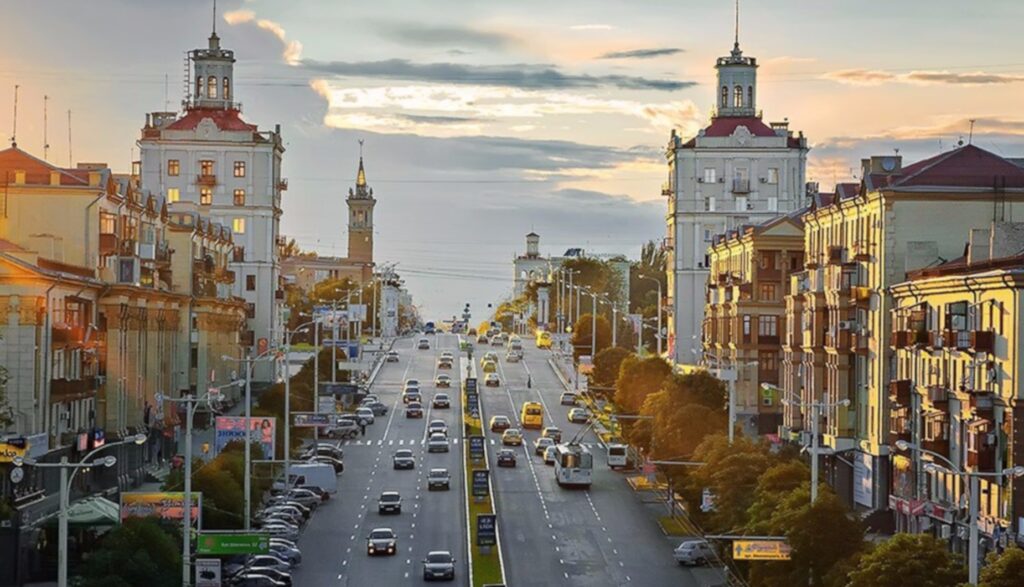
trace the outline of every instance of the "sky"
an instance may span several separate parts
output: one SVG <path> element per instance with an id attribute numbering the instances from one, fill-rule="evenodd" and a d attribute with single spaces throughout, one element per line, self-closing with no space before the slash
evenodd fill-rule
<path id="1" fill-rule="evenodd" d="M 667 175 L 664 152 L 671 129 L 688 138 L 706 125 L 714 98 L 714 60 L 732 49 L 735 4 L 728 0 L 521 0 L 514 2 L 379 0 L 219 0 L 216 25 L 224 47 L 236 51 L 236 94 L 247 120 L 267 130 L 280 123 L 286 149 L 283 175 L 289 179 L 281 230 L 305 249 L 338 256 L 346 255 L 345 196 L 354 181 L 362 138 L 368 180 L 378 200 L 375 221 L 376 261 L 396 263 L 425 318 L 448 318 L 469 301 L 476 317 L 511 293 L 513 256 L 524 251 L 526 232 L 540 233 L 542 254 L 560 254 L 569 246 L 636 257 L 643 242 L 664 237 L 666 204 L 659 188 Z M 745 54 L 759 58 L 758 101 L 766 121 L 787 119 L 810 140 L 809 178 L 828 190 L 837 181 L 853 181 L 861 158 L 895 151 L 910 162 L 951 148 L 974 127 L 973 143 L 1006 156 L 1023 156 L 1024 41 L 1017 30 L 1024 19 L 1024 3 L 1001 0 L 966 2 L 943 0 L 859 1 L 749 0 L 741 5 L 739 40 Z M 0 129 L 12 129 L 14 84 L 20 84 L 17 135 L 19 146 L 41 157 L 44 151 L 43 96 L 47 96 L 49 161 L 69 164 L 67 110 L 71 110 L 71 160 L 108 162 L 115 170 L 127 171 L 146 112 L 181 108 L 186 51 L 204 47 L 214 21 L 211 0 L 7 0 L 0 44 Z"/>

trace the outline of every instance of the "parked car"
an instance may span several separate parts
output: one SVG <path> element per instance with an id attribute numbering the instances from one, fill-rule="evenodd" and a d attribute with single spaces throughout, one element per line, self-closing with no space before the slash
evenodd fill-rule
<path id="1" fill-rule="evenodd" d="M 515 467 L 516 465 L 517 458 L 514 450 L 505 448 L 500 450 L 497 454 L 497 463 L 498 467 Z"/>
<path id="2" fill-rule="evenodd" d="M 344 458 L 344 452 L 342 448 L 336 444 L 320 442 L 309 446 L 305 449 L 302 455 L 303 458 L 311 456 L 315 454 L 330 456 L 340 459 Z"/>
<path id="3" fill-rule="evenodd" d="M 450 400 L 448 394 L 444 393 L 438 393 L 434 396 L 432 404 L 435 409 L 446 409 L 450 407 Z"/>
<path id="4" fill-rule="evenodd" d="M 427 442 L 428 452 L 449 452 L 449 442 L 446 436 L 441 433 L 432 433 Z"/>
<path id="5" fill-rule="evenodd" d="M 355 410 L 357 421 L 360 425 L 372 425 L 375 421 L 375 416 L 372 409 L 364 407 L 360 407 Z"/>
<path id="6" fill-rule="evenodd" d="M 486 374 L 484 382 L 486 387 L 496 387 L 500 386 L 500 380 L 498 374 L 493 372 Z"/>
<path id="7" fill-rule="evenodd" d="M 716 556 L 710 544 L 702 540 L 686 540 L 679 544 L 673 551 L 673 555 L 678 564 L 695 566 L 700 565 L 705 565 Z"/>
<path id="8" fill-rule="evenodd" d="M 369 556 L 380 555 L 394 555 L 397 551 L 397 536 L 391 528 L 376 528 L 371 531 L 367 537 L 367 551 Z"/>
<path id="9" fill-rule="evenodd" d="M 387 352 L 386 357 L 386 362 L 399 362 L 400 357 L 398 351 L 392 350 Z"/>
<path id="10" fill-rule="evenodd" d="M 398 449 L 393 456 L 393 469 L 413 469 L 415 465 L 415 461 L 412 450 L 407 449 Z"/>
<path id="11" fill-rule="evenodd" d="M 350 419 L 346 419 L 336 418 L 334 425 L 326 427 L 322 429 L 322 434 L 330 438 L 347 439 L 352 439 L 358 436 L 360 432 L 360 428 L 356 422 Z"/>
<path id="12" fill-rule="evenodd" d="M 560 399 L 560 404 L 564 406 L 576 406 L 578 401 L 576 394 L 571 392 L 566 392 L 561 394 Z"/>
<path id="13" fill-rule="evenodd" d="M 434 468 L 429 471 L 427 479 L 428 490 L 440 489 L 449 490 L 450 488 L 450 475 L 448 470 L 444 468 Z"/>
<path id="14" fill-rule="evenodd" d="M 422 418 L 424 415 L 424 411 L 421 403 L 417 402 L 412 402 L 406 406 L 405 412 L 406 418 Z"/>
<path id="15" fill-rule="evenodd" d="M 366 400 L 364 399 L 360 406 L 371 410 L 375 416 L 382 416 L 386 415 L 388 411 L 388 407 L 383 403 L 378 400 Z"/>
<path id="16" fill-rule="evenodd" d="M 269 567 L 255 565 L 246 567 L 239 575 L 243 577 L 248 577 L 257 575 L 269 577 L 287 587 L 291 587 L 293 584 L 290 572 L 284 571 Z"/>
<path id="17" fill-rule="evenodd" d="M 378 514 L 385 514 L 391 513 L 400 515 L 402 507 L 402 500 L 398 491 L 383 491 L 378 498 Z"/>
<path id="18" fill-rule="evenodd" d="M 517 428 L 509 428 L 503 432 L 501 440 L 503 446 L 521 446 L 523 442 L 523 437 L 521 431 Z"/>
<path id="19" fill-rule="evenodd" d="M 342 461 L 333 457 L 320 455 L 311 458 L 310 462 L 326 463 L 332 466 L 336 474 L 341 474 L 344 470 L 344 465 Z"/>
<path id="20" fill-rule="evenodd" d="M 551 438 L 556 444 L 561 442 L 562 436 L 562 432 L 559 428 L 555 427 L 548 427 L 544 428 L 541 434 L 544 437 Z"/>
<path id="21" fill-rule="evenodd" d="M 508 417 L 503 415 L 495 415 L 490 420 L 489 427 L 492 432 L 501 432 L 511 428 L 511 423 Z"/>
<path id="22" fill-rule="evenodd" d="M 573 423 L 585 423 L 589 422 L 589 416 L 586 410 L 582 408 L 572 408 L 568 413 L 568 420 Z"/>
<path id="23" fill-rule="evenodd" d="M 281 581 L 279 581 L 267 575 L 254 572 L 244 572 L 231 578 L 230 585 L 234 587 L 289 587 L 289 585 Z"/>
<path id="24" fill-rule="evenodd" d="M 449 551 L 431 551 L 423 560 L 423 577 L 425 581 L 436 579 L 454 580 L 455 570 L 455 560 Z"/>

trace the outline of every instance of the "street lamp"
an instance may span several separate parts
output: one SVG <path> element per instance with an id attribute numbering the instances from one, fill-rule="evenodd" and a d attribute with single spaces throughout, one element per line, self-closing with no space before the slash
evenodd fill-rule
<path id="1" fill-rule="evenodd" d="M 308 326 L 319 324 L 315 319 L 302 324 L 293 330 L 286 330 L 285 334 L 284 359 L 285 364 L 284 375 L 285 398 L 284 415 L 284 441 L 285 443 L 284 452 L 285 471 L 284 475 L 285 483 L 287 485 L 289 476 L 290 464 L 290 431 L 291 427 L 290 414 L 290 378 L 289 359 L 291 339 L 292 335 L 298 333 L 308 332 Z M 318 406 L 319 402 L 318 390 L 314 390 L 314 398 Z M 316 370 L 318 364 L 313 368 Z"/>
<path id="2" fill-rule="evenodd" d="M 659 356 L 661 356 L 662 350 L 662 299 L 663 301 L 661 280 L 654 277 L 642 275 L 638 275 L 639 280 L 640 279 L 654 280 L 657 284 L 658 290 L 657 313 L 657 334 L 656 338 L 657 344 L 657 352 Z"/>
<path id="3" fill-rule="evenodd" d="M 735 434 L 736 414 L 736 382 L 739 376 L 738 367 L 757 366 L 759 362 L 755 360 L 750 362 L 739 363 L 735 366 L 730 368 L 716 367 L 717 372 L 716 377 L 727 382 L 728 394 L 728 441 L 730 445 L 733 443 Z M 713 357 L 715 364 L 720 366 L 720 361 L 717 357 Z"/>
<path id="4" fill-rule="evenodd" d="M 912 451 L 922 453 L 944 462 L 946 466 L 939 465 L 932 461 L 924 465 L 924 470 L 932 473 L 941 472 L 948 472 L 958 475 L 963 481 L 966 476 L 968 489 L 969 527 L 969 551 L 968 555 L 969 581 L 970 585 L 978 585 L 979 573 L 979 546 L 978 527 L 980 492 L 980 485 L 979 481 L 981 477 L 1010 478 L 1018 478 L 1024 476 L 1024 466 L 1019 465 L 999 472 L 987 473 L 972 471 L 964 471 L 947 458 L 942 455 L 923 448 L 904 440 L 898 440 L 895 444 L 900 451 Z"/>
<path id="5" fill-rule="evenodd" d="M 58 553 L 58 587 L 68 587 L 68 527 L 69 487 L 75 475 L 79 470 L 103 466 L 109 468 L 113 467 L 117 461 L 116 457 L 112 455 L 90 462 L 85 462 L 94 454 L 111 447 L 128 444 L 142 445 L 146 443 L 148 437 L 144 434 L 138 434 L 129 438 L 116 442 L 105 444 L 92 450 L 83 457 L 80 462 L 70 463 L 65 455 L 59 463 L 46 463 L 20 457 L 16 457 L 12 462 L 13 466 L 20 467 L 26 464 L 40 468 L 60 468 L 60 487 L 59 502 L 60 506 L 58 518 L 59 526 Z M 68 472 L 69 468 L 72 472 L 69 476 Z"/>

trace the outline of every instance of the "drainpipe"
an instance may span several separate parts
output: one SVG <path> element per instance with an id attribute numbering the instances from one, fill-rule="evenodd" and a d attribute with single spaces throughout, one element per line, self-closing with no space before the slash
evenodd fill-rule
<path id="1" fill-rule="evenodd" d="M 45 292 L 44 323 L 41 339 L 40 351 L 43 361 L 42 369 L 43 377 L 40 383 L 40 401 L 43 414 L 43 428 L 49 437 L 50 432 L 51 418 L 50 400 L 52 369 L 52 359 L 51 355 L 52 337 L 51 302 L 50 296 L 53 289 L 63 281 L 59 277 Z"/>

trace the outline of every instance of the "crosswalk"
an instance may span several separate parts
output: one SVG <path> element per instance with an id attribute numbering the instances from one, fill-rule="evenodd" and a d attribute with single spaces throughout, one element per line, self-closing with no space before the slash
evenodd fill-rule
<path id="1" fill-rule="evenodd" d="M 422 446 L 427 444 L 427 440 L 423 439 L 411 439 L 407 440 L 403 439 L 393 440 L 357 440 L 347 440 L 342 443 L 343 446 Z M 606 447 L 598 443 L 589 443 L 585 442 L 580 445 L 592 450 L 602 450 Z M 460 438 L 452 438 L 449 442 L 453 445 L 458 445 Z M 490 444 L 494 446 L 501 443 L 493 439 L 489 439 Z"/>

